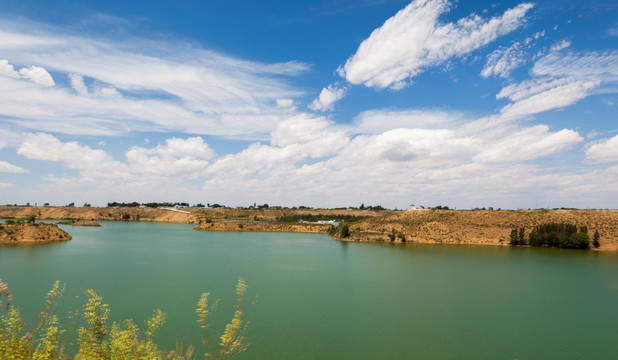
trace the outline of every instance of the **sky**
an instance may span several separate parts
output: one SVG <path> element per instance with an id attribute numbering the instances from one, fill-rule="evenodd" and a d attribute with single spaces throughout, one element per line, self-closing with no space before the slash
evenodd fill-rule
<path id="1" fill-rule="evenodd" d="M 0 204 L 105 205 L 109 202 L 179 202 L 248 206 L 254 203 L 287 206 L 337 207 L 379 205 L 391 208 L 441 205 L 461 209 L 488 207 L 511 209 L 572 207 L 581 208 L 618 208 L 618 4 L 615 0 L 561 1 L 336 0 L 332 1 L 69 1 L 0 0 Z"/>

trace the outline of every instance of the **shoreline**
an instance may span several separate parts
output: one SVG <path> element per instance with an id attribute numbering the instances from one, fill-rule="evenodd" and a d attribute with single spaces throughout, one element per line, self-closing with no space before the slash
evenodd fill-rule
<path id="1" fill-rule="evenodd" d="M 0 218 L 24 219 L 33 214 L 37 220 L 66 220 L 82 222 L 108 221 L 163 222 L 193 224 L 195 230 L 206 231 L 329 233 L 330 225 L 317 223 L 279 222 L 282 218 L 320 217 L 324 219 L 350 219 L 341 221 L 349 225 L 350 237 L 343 238 L 330 235 L 333 239 L 341 241 L 359 242 L 492 245 L 509 246 L 509 235 L 513 228 L 524 228 L 527 234 L 537 225 L 550 222 L 565 222 L 587 227 L 590 236 L 597 230 L 600 234 L 601 247 L 596 251 L 618 251 L 618 210 L 432 210 L 382 211 L 334 209 L 271 209 L 183 208 L 181 212 L 155 208 L 35 207 L 0 206 Z"/>

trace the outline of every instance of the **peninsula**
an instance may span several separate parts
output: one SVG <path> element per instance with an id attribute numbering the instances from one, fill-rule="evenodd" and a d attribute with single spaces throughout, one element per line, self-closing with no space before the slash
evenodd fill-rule
<path id="1" fill-rule="evenodd" d="M 56 225 L 52 224 L 36 223 L 25 223 L 23 224 L 0 224 L 0 245 L 4 245 L 8 244 L 12 245 L 27 244 L 35 244 L 55 242 L 66 241 L 73 239 L 68 233 L 61 229 Z"/>

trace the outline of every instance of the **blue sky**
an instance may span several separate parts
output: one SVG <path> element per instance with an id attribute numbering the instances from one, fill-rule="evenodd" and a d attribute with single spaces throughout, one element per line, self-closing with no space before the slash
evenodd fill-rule
<path id="1" fill-rule="evenodd" d="M 399 209 L 415 204 L 426 206 L 525 208 L 550 207 L 615 208 L 618 197 L 618 46 L 618 5 L 613 1 L 571 1 L 503 2 L 430 0 L 400 1 L 236 1 L 230 2 L 104 1 L 0 1 L 0 203 L 105 204 L 112 201 L 218 203 L 239 207 L 261 202 L 273 205 L 331 207 L 377 204 Z"/>

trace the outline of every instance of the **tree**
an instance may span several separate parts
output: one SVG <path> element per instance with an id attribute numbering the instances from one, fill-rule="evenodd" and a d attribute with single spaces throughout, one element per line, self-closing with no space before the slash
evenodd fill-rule
<path id="1" fill-rule="evenodd" d="M 349 237 L 350 236 L 350 232 L 349 227 L 347 224 L 342 224 L 341 226 L 340 233 L 340 237 L 345 238 Z"/>
<path id="2" fill-rule="evenodd" d="M 519 241 L 518 232 L 516 228 L 513 228 L 510 235 L 510 245 L 514 246 L 519 245 Z"/>
<path id="3" fill-rule="evenodd" d="M 525 228 L 520 228 L 519 231 L 519 245 L 526 245 L 525 234 Z"/>
<path id="4" fill-rule="evenodd" d="M 26 220 L 27 220 L 28 223 L 34 223 L 36 219 L 36 215 L 32 214 L 28 216 Z"/>
<path id="5" fill-rule="evenodd" d="M 529 243 L 533 246 L 540 246 L 564 248 L 572 248 L 583 249 L 589 247 L 589 235 L 583 232 L 578 232 L 578 229 L 576 225 L 565 223 L 547 223 L 536 226 L 529 235 Z"/>
<path id="6" fill-rule="evenodd" d="M 600 246 L 600 241 L 599 243 L 600 238 L 600 234 L 599 234 L 598 230 L 595 230 L 595 232 L 593 236 L 593 245 L 595 248 L 599 248 Z"/>

